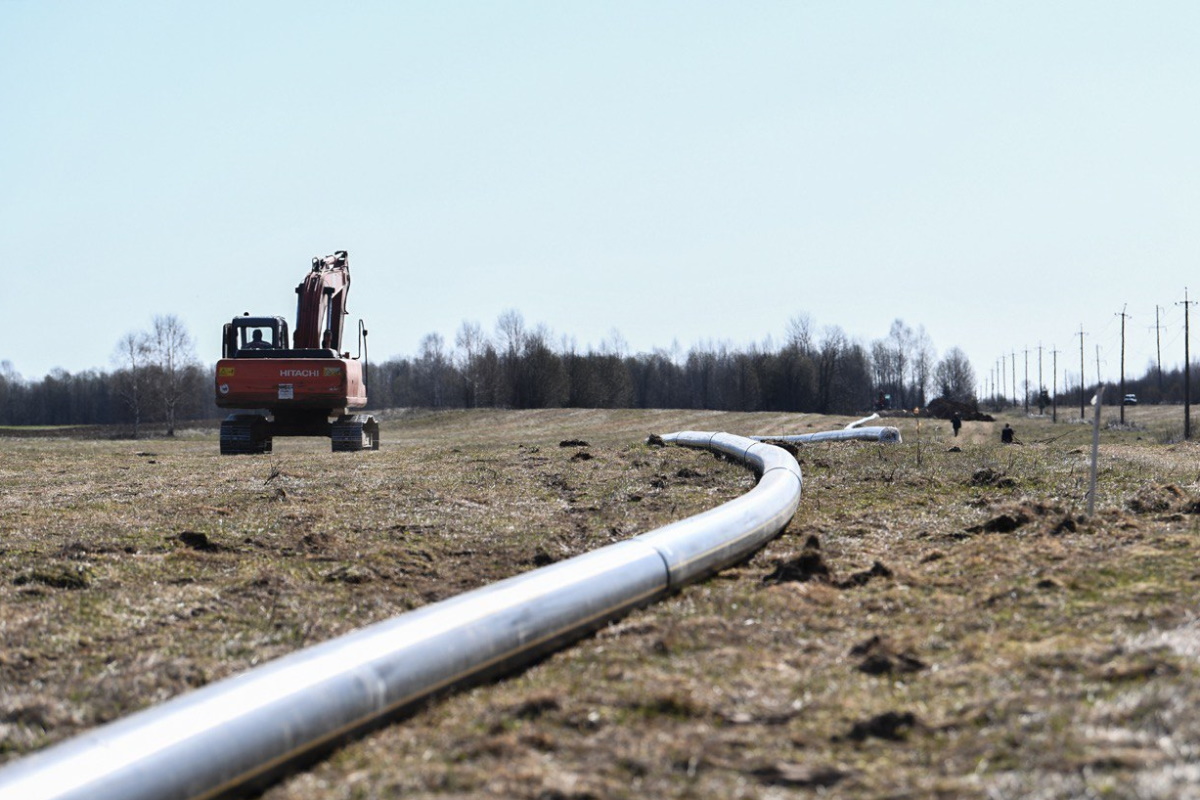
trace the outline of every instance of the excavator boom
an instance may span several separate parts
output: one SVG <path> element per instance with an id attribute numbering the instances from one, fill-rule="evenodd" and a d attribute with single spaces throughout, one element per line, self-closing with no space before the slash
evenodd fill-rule
<path id="1" fill-rule="evenodd" d="M 342 332 L 350 281 L 347 251 L 338 251 L 332 255 L 312 259 L 312 269 L 296 289 L 298 297 L 294 348 L 331 348 L 339 352 L 342 348 Z"/>

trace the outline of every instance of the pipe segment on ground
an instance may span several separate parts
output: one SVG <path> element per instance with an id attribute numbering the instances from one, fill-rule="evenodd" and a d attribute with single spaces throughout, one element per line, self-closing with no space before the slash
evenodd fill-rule
<path id="1" fill-rule="evenodd" d="M 899 429 L 891 426 L 872 426 L 858 428 L 790 435 L 772 436 L 759 436 L 749 437 L 757 441 L 770 442 L 801 443 L 810 443 L 814 442 L 855 440 L 874 441 L 885 443 L 901 443 L 902 439 Z"/>
<path id="2" fill-rule="evenodd" d="M 198 800 L 216 797 L 439 692 L 525 664 L 678 587 L 745 558 L 786 526 L 799 505 L 802 477 L 797 461 L 781 448 L 725 433 L 688 432 L 661 437 L 683 446 L 706 448 L 751 466 L 762 478 L 749 493 L 704 513 L 612 545 L 409 612 L 293 654 L 97 728 L 0 769 L 0 800 Z"/>
<path id="3" fill-rule="evenodd" d="M 691 447 L 708 449 L 745 464 L 761 476 L 753 491 L 706 512 L 635 537 L 652 545 L 662 554 L 668 565 L 671 586 L 678 586 L 703 577 L 752 553 L 786 526 L 799 504 L 802 477 L 797 461 L 783 449 L 747 438 L 724 433 L 682 432 L 661 437 L 664 442 Z"/>

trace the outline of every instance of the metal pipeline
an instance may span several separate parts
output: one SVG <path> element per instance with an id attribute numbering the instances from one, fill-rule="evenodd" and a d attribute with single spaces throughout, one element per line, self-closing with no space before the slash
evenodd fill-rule
<path id="1" fill-rule="evenodd" d="M 199 800 L 218 796 L 441 691 L 522 665 L 673 589 L 743 559 L 785 527 L 799 506 L 802 478 L 797 461 L 780 448 L 730 434 L 689 432 L 664 435 L 663 441 L 713 450 L 752 468 L 761 478 L 749 493 L 709 511 L 624 541 L 427 606 L 301 651 L 82 734 L 0 769 L 0 800 Z"/>
<path id="2" fill-rule="evenodd" d="M 805 443 L 828 441 L 861 440 L 888 443 L 900 443 L 902 439 L 898 428 L 890 426 L 873 426 L 850 428 L 839 430 L 780 436 L 759 436 L 749 437 L 757 441 L 770 442 Z"/>

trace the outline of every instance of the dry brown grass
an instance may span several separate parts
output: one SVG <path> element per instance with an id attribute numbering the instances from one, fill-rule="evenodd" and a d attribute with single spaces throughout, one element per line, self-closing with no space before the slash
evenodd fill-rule
<path id="1" fill-rule="evenodd" d="M 634 614 L 513 677 L 445 698 L 348 745 L 265 792 L 270 800 L 407 797 L 781 797 L 785 796 L 964 797 L 1186 796 L 1200 777 L 1200 637 L 1195 609 L 1200 580 L 1200 447 L 1169 442 L 1167 411 L 1137 427 L 1104 431 L 1097 515 L 1084 518 L 1089 427 L 1009 417 L 1025 446 L 1001 447 L 996 424 L 969 423 L 956 441 L 942 422 L 901 420 L 906 444 L 831 443 L 799 448 L 806 483 L 801 508 L 786 533 L 749 561 Z M 664 524 L 741 494 L 753 484 L 747 472 L 700 452 L 643 446 L 645 434 L 687 428 L 763 435 L 825 429 L 846 421 L 801 415 L 567 410 L 539 412 L 396 413 L 383 426 L 384 450 L 367 455 L 329 454 L 326 442 L 282 441 L 273 456 L 220 458 L 212 435 L 138 442 L 7 439 L 0 474 L 0 759 L 8 759 L 264 660 L 428 602 Z M 587 448 L 557 446 L 564 439 L 586 439 Z"/>

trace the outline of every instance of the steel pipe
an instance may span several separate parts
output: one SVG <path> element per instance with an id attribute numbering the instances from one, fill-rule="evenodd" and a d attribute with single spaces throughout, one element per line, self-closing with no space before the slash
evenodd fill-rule
<path id="1" fill-rule="evenodd" d="M 677 586 L 701 578 L 750 554 L 784 528 L 798 507 L 802 478 L 799 466 L 795 459 L 783 449 L 744 437 L 724 433 L 682 432 L 661 437 L 664 442 L 711 450 L 746 464 L 762 477 L 752 492 L 701 514 L 634 537 L 651 544 L 662 554 L 668 565 L 671 586 Z"/>
<path id="2" fill-rule="evenodd" d="M 304 650 L 85 733 L 0 769 L 0 800 L 195 800 L 217 797 L 360 728 L 441 691 L 524 664 L 677 587 L 743 559 L 784 528 L 799 505 L 802 479 L 796 460 L 780 448 L 729 434 L 687 433 L 662 437 L 684 446 L 707 448 L 748 465 L 762 477 L 756 487 L 745 495 L 702 514 L 568 560 L 538 569 L 387 620 Z"/>
<path id="3" fill-rule="evenodd" d="M 776 436 L 755 436 L 751 438 L 757 441 L 768 442 L 807 443 L 827 441 L 861 440 L 888 443 L 901 443 L 902 439 L 899 429 L 891 426 L 870 426 L 803 434 Z"/>

